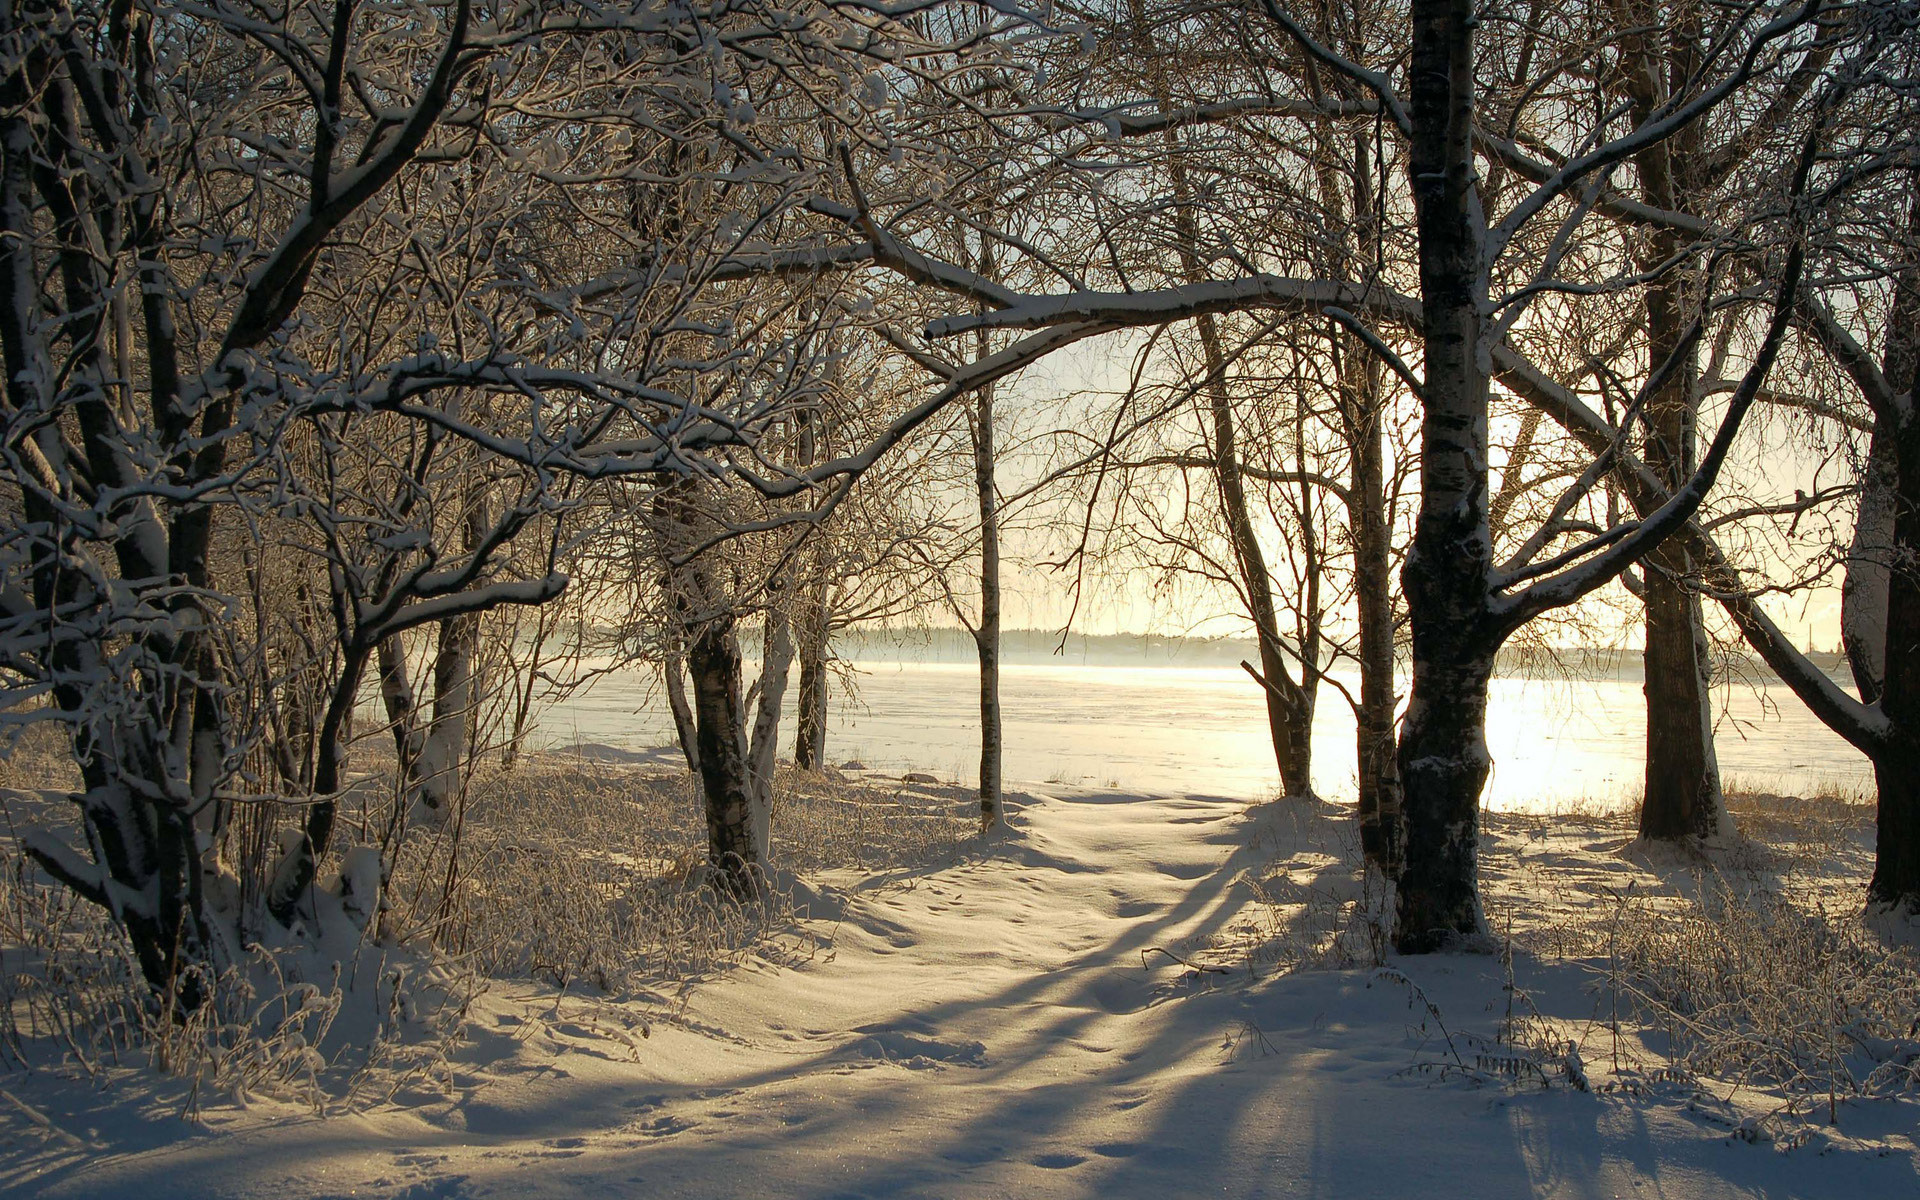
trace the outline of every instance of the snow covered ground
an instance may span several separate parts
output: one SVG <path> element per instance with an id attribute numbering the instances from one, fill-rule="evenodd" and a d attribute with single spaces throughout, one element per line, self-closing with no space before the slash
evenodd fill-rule
<path id="1" fill-rule="evenodd" d="M 320 1118 L 269 1103 L 181 1122 L 167 1088 L 94 1090 L 44 1073 L 0 1076 L 0 1193 L 54 1197 L 388 1197 L 411 1200 L 499 1197 L 1264 1197 L 1895 1197 L 1920 1195 L 1916 1143 L 1920 1106 L 1909 1100 L 1839 1103 L 1837 1129 L 1809 1124 L 1784 1141 L 1741 1136 L 1774 1101 L 1758 1090 L 1732 1095 L 1597 1061 L 1593 974 L 1566 960 L 1489 954 L 1390 959 L 1385 970 L 1341 963 L 1367 957 L 1366 899 L 1348 861 L 1347 822 L 1296 804 L 1061 789 L 1027 799 L 1006 836 L 955 865 L 905 872 L 824 875 L 811 888 L 810 955 L 753 963 L 669 995 L 622 1003 L 501 984 L 476 1004 L 451 1090 L 355 1115 Z M 1587 908 L 1597 921 L 1630 879 L 1657 886 L 1664 868 L 1621 857 L 1613 827 L 1509 822 L 1498 827 L 1488 885 L 1494 928 L 1532 927 Z M 1592 1092 L 1571 1085 L 1565 1058 L 1522 1053 L 1497 1039 L 1519 1003 L 1539 1028 L 1582 1029 Z"/>

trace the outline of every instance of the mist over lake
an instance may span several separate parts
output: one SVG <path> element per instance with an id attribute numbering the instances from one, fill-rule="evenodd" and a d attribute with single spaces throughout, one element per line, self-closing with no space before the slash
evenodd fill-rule
<path id="1" fill-rule="evenodd" d="M 1007 778 L 1022 785 L 1074 784 L 1255 799 L 1273 795 L 1279 786 L 1259 688 L 1235 662 L 1245 654 L 1239 643 L 1117 638 L 1072 639 L 1061 656 L 1049 656 L 1050 640 L 1037 634 L 1019 643 L 1018 659 L 1002 666 Z M 1630 654 L 1560 671 L 1515 666 L 1494 680 L 1487 733 L 1494 766 L 1484 803 L 1500 811 L 1555 811 L 1574 806 L 1626 807 L 1636 801 L 1643 771 L 1645 711 L 1638 657 Z M 972 780 L 978 753 L 977 670 L 955 638 L 903 647 L 861 643 L 849 662 L 856 693 L 835 680 L 827 759 L 883 770 L 922 770 L 961 782 Z M 1716 742 L 1721 766 L 1733 786 L 1800 795 L 1828 786 L 1869 788 L 1872 774 L 1865 759 L 1808 713 L 1786 687 L 1755 672 L 1750 680 L 1723 680 L 1716 688 Z M 673 725 L 653 672 L 643 669 L 612 673 L 540 715 L 536 737 L 548 746 L 595 742 L 633 751 L 673 744 Z M 1353 799 L 1353 714 L 1337 688 L 1323 687 L 1314 725 L 1316 790 L 1331 799 Z M 1336 669 L 1332 679 L 1357 695 L 1357 674 Z"/>

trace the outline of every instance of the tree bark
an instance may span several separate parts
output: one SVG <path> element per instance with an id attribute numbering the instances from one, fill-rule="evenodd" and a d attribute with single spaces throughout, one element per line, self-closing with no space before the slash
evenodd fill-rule
<path id="1" fill-rule="evenodd" d="M 1645 572 L 1643 673 L 1646 714 L 1644 797 L 1638 818 L 1641 837 L 1669 841 L 1730 834 L 1713 742 L 1710 651 L 1697 584 L 1700 567 L 1676 538 L 1650 555 Z M 1647 269 L 1666 268 L 1645 290 L 1648 373 L 1677 355 L 1682 359 L 1644 406 L 1643 461 L 1670 492 L 1679 487 L 1697 466 L 1697 368 L 1689 330 L 1693 263 L 1685 235 L 1664 227 L 1651 233 L 1641 264 Z M 1669 211 L 1690 211 L 1701 182 L 1693 168 L 1703 156 L 1701 129 L 1695 124 L 1634 156 L 1646 202 Z M 1669 38 L 1634 37 L 1639 70 L 1627 72 L 1627 85 L 1638 120 L 1648 120 L 1674 86 L 1685 87 L 1698 31 L 1694 22 L 1682 20 Z M 1643 502 L 1638 506 L 1641 518 L 1652 512 Z"/>
<path id="2" fill-rule="evenodd" d="M 1913 552 L 1920 546 L 1920 413 L 1914 413 L 1914 366 L 1907 364 L 1905 419 L 1897 432 L 1897 489 L 1892 542 L 1902 551 L 1887 578 L 1887 623 L 1885 627 L 1885 670 L 1879 704 L 1893 729 L 1874 761 L 1874 778 L 1881 792 L 1874 874 L 1866 890 L 1867 901 L 1907 916 L 1920 916 L 1920 556 Z"/>
<path id="3" fill-rule="evenodd" d="M 438 624 L 433 676 L 434 695 L 432 719 L 427 728 L 416 816 L 435 824 L 447 820 L 462 787 L 462 772 L 468 754 L 475 701 L 473 666 L 479 619 L 471 615 L 447 619 Z"/>
<path id="4" fill-rule="evenodd" d="M 1876 420 L 1872 431 L 1842 589 L 1842 641 L 1860 700 L 1871 705 L 1879 699 L 1886 670 L 1889 588 L 1894 556 L 1896 497 L 1898 486 L 1894 431 L 1887 422 Z"/>
<path id="5" fill-rule="evenodd" d="M 753 784 L 747 761 L 742 698 L 741 659 L 734 621 L 730 614 L 708 617 L 694 630 L 686 653 L 697 725 L 696 741 L 708 837 L 708 861 L 720 885 L 742 899 L 759 895 L 763 885 L 763 860 L 756 835 Z"/>
<path id="6" fill-rule="evenodd" d="M 1489 581 L 1492 569 L 1487 472 L 1490 349 L 1483 336 L 1487 301 L 1484 242 L 1471 143 L 1474 109 L 1471 0 L 1413 0 L 1410 105 L 1413 134 L 1408 168 L 1416 207 L 1425 371 L 1422 388 L 1421 503 L 1403 578 L 1412 638 L 1412 687 L 1397 753 L 1407 827 L 1406 860 L 1399 882 L 1396 944 L 1403 953 L 1429 952 L 1486 932 L 1477 885 L 1478 803 L 1489 769 L 1484 712 L 1499 636 L 1489 619 Z"/>
<path id="7" fill-rule="evenodd" d="M 1892 560 L 1888 574 L 1880 707 L 1892 727 L 1874 759 L 1878 797 L 1876 866 L 1869 887 L 1869 902 L 1908 916 L 1920 916 L 1920 410 L 1920 327 L 1920 272 L 1911 272 L 1902 282 L 1906 294 L 1895 303 L 1896 321 L 1903 317 L 1907 326 L 1890 333 L 1886 378 L 1905 393 L 1876 424 L 1893 424 L 1895 482 Z M 1920 228 L 1920 193 L 1914 196 L 1915 225 Z"/>
<path id="8" fill-rule="evenodd" d="M 677 633 L 685 638 L 685 663 L 692 696 L 689 764 L 696 770 L 707 833 L 707 857 L 716 885 L 742 899 L 762 894 L 765 850 L 756 830 L 755 782 L 750 761 L 736 616 L 731 599 L 702 557 L 676 563 L 676 554 L 695 544 L 710 519 L 696 507 L 697 485 L 682 483 L 661 490 L 651 503 Z"/>
<path id="9" fill-rule="evenodd" d="M 826 765 L 826 743 L 829 693 L 827 612 L 823 586 L 813 585 L 802 603 L 796 630 L 797 653 L 799 669 L 794 760 L 799 769 L 818 771 Z"/>
<path id="10" fill-rule="evenodd" d="M 1380 419 L 1383 409 L 1378 364 L 1369 357 L 1354 370 L 1364 390 L 1358 404 L 1351 440 L 1354 450 L 1352 523 L 1355 549 L 1354 593 L 1359 627 L 1360 704 L 1356 716 L 1356 762 L 1362 850 L 1366 860 L 1390 876 L 1398 876 L 1403 861 L 1405 833 L 1395 741 L 1395 644 L 1391 563 L 1391 532 L 1386 511 L 1384 462 Z"/>
<path id="11" fill-rule="evenodd" d="M 748 761 L 752 785 L 752 832 L 757 862 L 769 862 L 773 782 L 778 741 L 778 726 L 788 685 L 793 648 L 788 615 L 780 604 L 770 604 L 764 615 L 762 669 L 758 687 L 758 702 L 748 752 Z"/>
<path id="12" fill-rule="evenodd" d="M 697 800 L 702 776 L 699 750 L 697 722 L 687 696 L 686 671 L 686 659 L 677 643 L 661 664 L 663 684 L 674 721 L 678 740 L 694 783 Z"/>
<path id="13" fill-rule="evenodd" d="M 991 830 L 1004 819 L 1002 792 L 1003 733 L 1000 701 L 1001 597 L 997 484 L 995 479 L 994 390 L 991 383 L 977 392 L 972 431 L 975 482 L 980 526 L 980 571 L 981 605 L 979 621 L 973 632 L 979 666 L 979 702 L 981 721 L 981 747 L 979 777 L 980 820 L 983 832 Z"/>

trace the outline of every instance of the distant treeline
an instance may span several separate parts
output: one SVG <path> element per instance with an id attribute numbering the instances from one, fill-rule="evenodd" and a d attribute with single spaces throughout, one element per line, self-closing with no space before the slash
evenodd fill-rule
<path id="1" fill-rule="evenodd" d="M 1040 629 L 1016 629 L 1003 632 L 1002 659 L 1007 663 L 1031 665 L 1194 667 L 1233 667 L 1243 660 L 1258 661 L 1256 642 L 1248 637 L 1195 637 L 1138 633 L 1086 634 Z M 833 652 L 843 660 L 975 663 L 975 650 L 970 635 L 958 628 L 880 629 L 842 631 L 833 638 Z M 1635 648 L 1570 647 L 1553 650 L 1505 650 L 1498 659 L 1500 675 L 1578 675 L 1583 677 L 1640 676 L 1642 654 Z M 1815 651 L 1808 656 L 1829 673 L 1844 673 L 1845 665 L 1841 655 Z M 1743 655 L 1739 660 L 1756 677 L 1771 675 L 1760 660 Z"/>

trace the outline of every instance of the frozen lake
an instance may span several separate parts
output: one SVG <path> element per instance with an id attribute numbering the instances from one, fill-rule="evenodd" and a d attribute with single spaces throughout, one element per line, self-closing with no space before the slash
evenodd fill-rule
<path id="1" fill-rule="evenodd" d="M 1015 783 L 1059 782 L 1248 798 L 1271 796 L 1277 785 L 1258 687 L 1236 667 L 1166 667 L 1008 664 L 1002 668 L 1006 778 Z M 1644 711 L 1640 680 L 1631 671 L 1589 680 L 1500 679 L 1495 681 L 1488 736 L 1495 766 L 1487 800 L 1490 807 L 1550 811 L 1576 804 L 1627 805 L 1641 787 Z M 858 760 L 873 768 L 923 770 L 963 782 L 976 777 L 978 749 L 976 670 L 971 664 L 885 661 L 858 662 L 858 695 L 835 692 L 828 761 Z M 1723 773 L 1735 784 L 1792 794 L 1823 785 L 1871 786 L 1866 759 L 1813 719 L 1783 685 L 1730 684 L 1717 690 L 1719 755 Z M 539 738 L 549 746 L 589 741 L 638 750 L 672 743 L 672 721 L 649 672 L 612 674 L 542 715 Z M 1316 789 L 1331 797 L 1350 797 L 1353 790 L 1353 719 L 1345 701 L 1336 690 L 1323 687 L 1315 729 Z M 790 752 L 793 723 L 791 707 L 781 729 L 783 758 Z"/>

